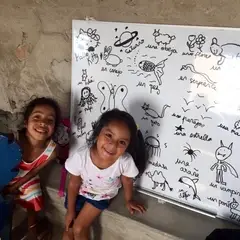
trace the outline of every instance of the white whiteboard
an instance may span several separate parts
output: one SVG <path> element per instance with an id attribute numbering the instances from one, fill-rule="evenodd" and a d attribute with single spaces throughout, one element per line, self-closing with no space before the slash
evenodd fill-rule
<path id="1" fill-rule="evenodd" d="M 240 191 L 239 187 L 240 163 L 240 149 L 239 145 L 240 127 L 240 60 L 240 31 L 236 29 L 142 24 L 88 21 L 73 20 L 72 33 L 72 95 L 71 114 L 73 138 L 72 151 L 83 144 L 91 132 L 92 124 L 104 111 L 116 107 L 127 111 L 133 115 L 145 138 L 146 147 L 149 152 L 150 157 L 147 169 L 137 184 L 143 190 L 181 202 L 193 207 L 215 213 L 219 216 L 236 222 L 240 221 Z"/>

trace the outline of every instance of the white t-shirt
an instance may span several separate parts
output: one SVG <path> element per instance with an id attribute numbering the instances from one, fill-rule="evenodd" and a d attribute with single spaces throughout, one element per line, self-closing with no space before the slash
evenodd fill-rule
<path id="1" fill-rule="evenodd" d="M 105 169 L 100 169 L 94 165 L 91 159 L 90 154 L 90 149 L 85 146 L 78 149 L 72 156 L 68 158 L 65 164 L 66 170 L 73 175 L 81 177 L 83 181 L 79 191 L 79 194 L 87 198 L 95 200 L 99 200 L 110 199 L 116 196 L 121 185 L 121 181 L 120 179 L 121 175 L 132 178 L 136 177 L 139 173 L 137 168 L 131 155 L 126 153 L 119 157 L 117 161 L 109 167 Z"/>

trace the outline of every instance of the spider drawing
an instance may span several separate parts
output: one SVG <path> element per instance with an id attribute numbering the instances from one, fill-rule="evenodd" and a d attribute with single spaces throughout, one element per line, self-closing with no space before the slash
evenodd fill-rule
<path id="1" fill-rule="evenodd" d="M 191 144 L 186 143 L 187 145 L 188 146 L 184 146 L 184 148 L 183 153 L 184 151 L 186 156 L 187 154 L 191 157 L 191 161 L 193 161 L 193 158 L 194 160 L 197 156 L 196 152 L 202 153 L 199 151 L 201 150 L 193 150 L 190 145 Z"/>

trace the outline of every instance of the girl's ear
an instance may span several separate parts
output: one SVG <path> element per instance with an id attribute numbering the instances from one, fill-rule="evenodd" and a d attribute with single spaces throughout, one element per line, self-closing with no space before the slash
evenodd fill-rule
<path id="1" fill-rule="evenodd" d="M 28 127 L 27 126 L 27 120 L 24 120 L 24 128 Z"/>

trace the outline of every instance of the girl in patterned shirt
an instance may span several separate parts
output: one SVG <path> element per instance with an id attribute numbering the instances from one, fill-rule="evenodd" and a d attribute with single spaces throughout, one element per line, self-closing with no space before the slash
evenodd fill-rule
<path id="1" fill-rule="evenodd" d="M 114 198 L 118 193 L 119 188 L 123 185 L 125 196 L 125 200 L 126 206 L 132 215 L 136 211 L 142 213 L 146 210 L 143 205 L 133 200 L 133 179 L 143 172 L 145 168 L 146 158 L 144 142 L 141 132 L 137 128 L 136 124 L 132 116 L 126 112 L 117 109 L 113 109 L 102 114 L 102 115 L 95 125 L 91 136 L 88 140 L 88 146 L 83 146 L 76 151 L 65 163 L 65 167 L 70 174 L 70 177 L 65 205 L 67 212 L 65 220 L 65 231 L 63 237 L 64 240 L 85 240 L 89 239 L 89 228 L 92 223 L 100 214 L 104 209 L 108 208 L 110 200 Z"/>
<path id="2" fill-rule="evenodd" d="M 37 212 L 43 209 L 43 198 L 40 183 L 40 179 L 38 173 L 47 165 L 56 158 L 56 145 L 52 138 L 60 120 L 60 109 L 57 103 L 53 99 L 47 98 L 37 98 L 30 102 L 26 108 L 24 115 L 24 129 L 14 134 L 14 137 L 19 144 L 23 152 L 23 157 L 18 167 L 19 171 L 18 175 L 12 180 L 4 190 L 4 194 L 14 194 L 16 197 L 16 202 L 26 209 L 28 214 L 28 235 L 29 239 L 37 239 L 36 225 L 37 221 Z"/>

